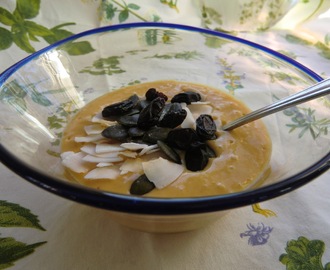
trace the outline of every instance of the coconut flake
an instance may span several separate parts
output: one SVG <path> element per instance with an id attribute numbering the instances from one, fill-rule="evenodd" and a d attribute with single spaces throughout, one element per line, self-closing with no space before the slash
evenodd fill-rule
<path id="1" fill-rule="evenodd" d="M 130 174 L 124 177 L 124 181 L 125 183 L 127 182 L 131 182 L 138 178 L 140 175 L 141 174 L 135 173 L 131 174 Z"/>
<path id="2" fill-rule="evenodd" d="M 96 134 L 98 135 L 89 135 L 85 137 L 75 137 L 75 141 L 78 142 L 96 142 L 105 138 L 100 134 Z"/>
<path id="3" fill-rule="evenodd" d="M 121 144 L 120 145 L 120 146 L 126 148 L 126 149 L 135 151 L 136 150 L 140 150 L 145 148 L 149 146 L 147 144 L 131 143 L 123 143 Z"/>
<path id="4" fill-rule="evenodd" d="M 157 159 L 146 162 L 143 162 L 142 164 L 144 172 L 148 179 L 155 184 L 156 188 L 161 189 L 167 186 L 173 182 L 183 173 L 184 169 L 182 165 L 171 162 L 166 159 L 160 157 Z"/>
<path id="5" fill-rule="evenodd" d="M 131 158 L 136 158 L 138 154 L 136 152 L 128 151 L 122 151 L 117 154 Z"/>
<path id="6" fill-rule="evenodd" d="M 118 157 L 119 153 L 120 152 L 114 152 L 100 153 L 96 153 L 95 148 L 96 150 L 96 145 L 94 144 L 88 144 L 84 146 L 80 148 L 80 150 L 85 153 L 92 156 L 105 158 L 112 157 Z"/>
<path id="7" fill-rule="evenodd" d="M 158 145 L 156 144 L 147 146 L 144 148 L 142 150 L 139 154 L 140 156 L 146 154 L 151 151 L 158 148 Z"/>
<path id="8" fill-rule="evenodd" d="M 93 155 L 97 155 L 96 154 L 95 150 L 96 146 L 95 144 L 87 144 L 80 148 L 81 151 L 87 154 Z"/>
<path id="9" fill-rule="evenodd" d="M 95 157 L 106 158 L 111 158 L 118 157 L 120 152 L 111 152 L 107 153 L 94 155 Z"/>
<path id="10" fill-rule="evenodd" d="M 72 151 L 65 151 L 67 152 L 62 152 L 60 155 L 61 159 L 63 160 L 67 157 L 75 153 Z"/>
<path id="11" fill-rule="evenodd" d="M 69 151 L 67 152 L 62 153 L 61 157 L 63 157 L 62 162 L 63 165 L 74 172 L 79 173 L 84 173 L 88 172 L 89 168 L 88 167 L 88 163 L 82 159 L 85 157 L 85 154 L 81 152 L 73 153 L 75 152 Z"/>
<path id="12" fill-rule="evenodd" d="M 141 173 L 143 172 L 142 162 L 141 159 L 137 158 L 138 159 L 128 159 L 124 161 L 122 165 L 121 165 L 119 169 L 124 172 L 128 172 Z"/>
<path id="13" fill-rule="evenodd" d="M 108 162 L 118 162 L 123 160 L 123 158 L 117 156 L 115 157 L 98 157 L 90 155 L 85 155 L 87 156 L 83 157 L 83 160 L 89 162 L 93 163 Z"/>
<path id="14" fill-rule="evenodd" d="M 198 101 L 196 102 L 191 102 L 190 106 L 191 105 L 195 105 L 193 104 L 200 105 L 207 105 L 212 103 L 208 101 Z"/>
<path id="15" fill-rule="evenodd" d="M 161 149 L 158 147 L 154 149 L 152 149 L 150 150 L 145 153 L 145 155 L 149 155 L 153 153 L 157 152 Z"/>
<path id="16" fill-rule="evenodd" d="M 97 164 L 96 167 L 106 167 L 111 166 L 114 164 L 110 162 L 101 162 Z"/>
<path id="17" fill-rule="evenodd" d="M 104 129 L 105 128 L 100 125 L 96 124 L 92 125 L 90 125 L 84 126 L 84 129 L 87 135 L 100 134 Z"/>
<path id="18" fill-rule="evenodd" d="M 85 179 L 107 179 L 113 180 L 117 178 L 119 176 L 120 172 L 117 168 L 101 167 L 103 168 L 96 168 L 92 170 L 87 174 L 85 175 Z"/>
<path id="19" fill-rule="evenodd" d="M 116 121 L 112 121 L 106 120 L 104 119 L 101 112 L 97 114 L 92 117 L 91 122 L 94 123 L 98 123 L 104 126 L 110 126 L 116 124 Z"/>
<path id="20" fill-rule="evenodd" d="M 112 152 L 117 152 L 125 150 L 126 149 L 122 147 L 118 144 L 98 143 L 100 144 L 96 144 L 95 151 L 98 154 Z"/>
<path id="21" fill-rule="evenodd" d="M 187 106 L 182 109 L 186 110 L 187 114 L 186 118 L 184 120 L 181 124 L 181 127 L 184 128 L 191 128 L 195 129 L 196 127 L 195 119 L 189 108 Z"/>

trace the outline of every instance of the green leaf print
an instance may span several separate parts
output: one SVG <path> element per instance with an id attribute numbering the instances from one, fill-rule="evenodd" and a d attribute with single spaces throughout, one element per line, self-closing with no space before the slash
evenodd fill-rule
<path id="1" fill-rule="evenodd" d="M 18 29 L 17 27 L 17 31 L 14 31 L 13 29 L 13 40 L 14 42 L 19 48 L 28 53 L 34 53 L 35 51 L 34 47 L 30 44 L 28 33 L 23 30 L 24 29 Z"/>
<path id="2" fill-rule="evenodd" d="M 89 53 L 95 51 L 95 50 L 88 41 L 80 41 L 78 42 L 72 42 L 68 43 L 64 46 L 61 46 L 60 49 L 63 50 L 67 51 L 70 55 L 84 55 Z"/>
<path id="3" fill-rule="evenodd" d="M 5 101 L 6 103 L 11 105 L 16 111 L 22 114 L 23 113 L 27 110 L 27 105 L 24 99 L 20 98 L 17 98 L 13 97 L 11 98 L 10 98 Z"/>
<path id="4" fill-rule="evenodd" d="M 222 25 L 223 23 L 221 14 L 219 13 L 214 9 L 209 7 L 203 6 L 202 9 L 202 14 L 204 21 L 204 22 L 206 25 L 206 27 L 210 27 L 210 25 L 214 22 L 219 25 Z"/>
<path id="5" fill-rule="evenodd" d="M 119 59 L 123 58 L 121 57 L 123 56 L 112 56 L 105 58 L 101 58 L 97 60 L 94 61 L 92 66 L 85 67 L 85 68 L 80 71 L 80 73 L 88 73 L 92 75 L 103 75 L 105 74 L 110 75 L 117 74 L 125 72 L 125 70 L 121 69 Z"/>
<path id="6" fill-rule="evenodd" d="M 20 13 L 22 17 L 26 19 L 30 19 L 35 17 L 38 15 L 40 7 L 40 0 L 17 0 L 16 4 L 16 8 L 19 13 Z"/>
<path id="7" fill-rule="evenodd" d="M 303 137 L 308 131 L 314 140 L 322 135 L 327 135 L 330 128 L 330 119 L 326 118 L 319 118 L 315 115 L 315 111 L 310 108 L 303 108 L 295 106 L 288 108 L 283 111 L 284 115 L 290 117 L 292 123 L 285 125 L 290 128 L 289 133 L 291 133 L 295 131 L 299 131 L 298 138 Z M 274 95 L 273 97 L 278 101 L 280 99 Z M 321 97 L 320 102 L 325 102 Z M 327 106 L 327 104 L 324 105 Z"/>
<path id="8" fill-rule="evenodd" d="M 60 50 L 64 50 L 68 52 L 71 55 L 83 55 L 95 51 L 95 50 L 90 43 L 86 41 L 82 41 L 76 42 L 73 41 L 59 47 Z M 75 23 L 66 23 L 54 27 L 50 29 L 51 33 L 51 34 L 44 36 L 45 41 L 51 44 L 71 36 L 73 33 L 67 30 L 61 28 L 68 25 L 72 25 Z"/>
<path id="9" fill-rule="evenodd" d="M 320 50 L 320 53 L 319 54 L 323 57 L 327 59 L 330 59 L 330 48 L 323 43 L 321 42 L 317 42 L 315 45 L 316 48 Z"/>
<path id="10" fill-rule="evenodd" d="M 139 8 L 141 7 L 133 3 L 131 3 L 126 6 L 130 9 L 137 10 L 141 9 Z"/>
<path id="11" fill-rule="evenodd" d="M 285 37 L 286 41 L 287 41 L 294 44 L 307 45 L 313 45 L 313 43 L 309 41 L 296 36 L 291 34 L 287 34 Z"/>
<path id="12" fill-rule="evenodd" d="M 280 72 L 280 71 L 278 72 L 265 72 L 265 74 L 269 76 L 272 83 L 276 82 L 277 81 L 283 81 L 292 85 L 295 85 L 297 81 L 298 82 L 303 80 L 297 76 L 293 75 L 294 74 L 289 74 L 285 72 Z"/>
<path id="13" fill-rule="evenodd" d="M 144 31 L 143 30 L 144 37 L 144 41 L 145 39 L 146 44 L 150 46 L 155 45 L 158 43 L 158 37 L 157 39 L 158 34 L 158 30 L 156 29 L 148 29 Z"/>
<path id="14" fill-rule="evenodd" d="M 36 215 L 32 214 L 29 210 L 17 204 L 12 203 L 5 201 L 0 201 L 0 227 L 28 227 L 37 229 L 41 230 L 45 230 L 40 224 L 38 219 Z"/>
<path id="15" fill-rule="evenodd" d="M 146 57 L 144 58 L 151 58 L 168 59 L 177 59 L 190 60 L 202 58 L 203 56 L 204 55 L 199 52 L 195 51 L 186 51 L 177 53 L 161 54 L 156 54 L 152 56 Z"/>
<path id="16" fill-rule="evenodd" d="M 210 48 L 217 49 L 215 48 L 220 48 L 224 45 L 228 43 L 229 43 L 229 41 L 221 38 L 205 34 L 205 45 Z"/>
<path id="17" fill-rule="evenodd" d="M 112 20 L 115 16 L 117 9 L 114 5 L 110 3 L 105 3 L 103 0 L 102 7 L 105 12 L 106 16 L 107 19 Z"/>
<path id="18" fill-rule="evenodd" d="M 62 127 L 67 121 L 66 122 L 66 118 L 63 119 L 56 115 L 53 115 L 47 118 L 50 129 L 58 129 Z"/>
<path id="19" fill-rule="evenodd" d="M 60 145 L 60 143 L 63 133 L 62 133 L 64 126 L 66 126 L 71 116 L 75 114 L 78 110 L 75 105 L 75 101 L 69 101 L 71 102 L 62 103 L 56 110 L 55 114 L 52 115 L 47 118 L 48 125 L 49 129 L 53 129 L 53 133 L 56 137 L 55 138 L 51 143 L 51 145 L 56 146 Z M 59 157 L 61 153 L 55 151 L 51 149 L 47 149 L 47 153 L 52 156 Z M 62 92 L 62 88 L 57 90 L 50 90 L 51 92 L 58 91 Z"/>
<path id="20" fill-rule="evenodd" d="M 52 105 L 52 102 L 45 96 L 41 93 L 34 91 L 30 94 L 30 95 L 33 101 L 38 104 L 44 106 L 48 106 Z"/>
<path id="21" fill-rule="evenodd" d="M 50 91 L 44 92 L 39 92 L 36 87 L 37 84 L 20 85 L 15 78 L 14 80 L 4 85 L 3 89 L 0 93 L 0 100 L 8 104 L 11 104 L 17 111 L 22 112 L 27 109 L 27 105 L 25 99 L 27 95 L 31 97 L 32 101 L 40 105 L 45 106 L 49 106 L 53 103 L 45 96 Z"/>
<path id="22" fill-rule="evenodd" d="M 15 11 L 12 13 L 5 9 L 0 7 L 0 23 L 10 27 L 10 29 L 0 27 L 0 36 L 2 37 L 0 43 L 0 50 L 9 49 L 14 42 L 19 48 L 28 53 L 33 53 L 36 51 L 30 41 L 39 42 L 38 37 L 42 37 L 46 42 L 51 44 L 74 34 L 67 30 L 61 29 L 62 27 L 76 24 L 74 23 L 65 23 L 54 27 L 50 29 L 42 25 L 36 23 L 30 20 L 38 15 L 40 7 L 40 0 L 17 0 Z M 86 41 L 81 41 L 79 42 L 71 42 L 67 47 L 67 52 L 71 55 L 82 55 L 94 51 L 90 43 Z"/>
<path id="23" fill-rule="evenodd" d="M 106 1 L 103 1 L 102 6 L 102 10 L 104 10 L 106 17 L 108 20 L 112 20 L 116 15 L 118 12 L 118 19 L 120 23 L 124 22 L 129 18 L 130 14 L 134 16 L 142 21 L 148 21 L 139 14 L 136 11 L 140 9 L 140 6 L 136 4 L 132 3 L 127 4 L 125 3 L 127 2 L 123 1 L 110 0 L 111 3 L 107 3 Z"/>
<path id="24" fill-rule="evenodd" d="M 330 263 L 327 263 L 323 268 L 322 261 L 322 256 L 325 250 L 325 243 L 320 240 L 310 240 L 305 237 L 301 236 L 296 240 L 290 240 L 287 244 L 285 249 L 286 253 L 281 254 L 279 258 L 280 262 L 285 265 L 287 270 L 305 270 L 303 269 L 310 270 L 326 270 L 330 269 Z"/>
<path id="25" fill-rule="evenodd" d="M 43 37 L 46 36 L 53 35 L 53 32 L 47 28 L 32 21 L 25 21 L 24 25 L 28 33 L 29 33 L 35 36 L 39 36 Z"/>
<path id="26" fill-rule="evenodd" d="M 319 41 L 318 41 L 315 43 L 312 42 L 293 35 L 286 35 L 286 40 L 292 43 L 297 44 L 309 46 L 313 46 L 319 50 L 319 55 L 327 59 L 330 59 L 330 47 L 328 46 L 329 44 L 329 34 L 327 34 L 324 39 L 324 43 Z"/>
<path id="27" fill-rule="evenodd" d="M 284 115 L 291 117 L 292 124 L 287 124 L 286 126 L 290 127 L 290 133 L 296 130 L 300 130 L 298 137 L 301 138 L 308 130 L 310 133 L 314 140 L 322 134 L 327 135 L 330 127 L 330 119 L 327 118 L 317 119 L 315 115 L 315 111 L 308 108 L 304 108 L 292 107 L 283 111 Z"/>
<path id="28" fill-rule="evenodd" d="M 153 46 L 159 43 L 168 44 L 174 44 L 174 42 L 179 41 L 182 39 L 176 35 L 178 34 L 170 30 L 150 29 L 146 29 L 148 30 L 141 30 L 139 31 L 138 40 L 142 42 L 149 46 Z"/>
<path id="29" fill-rule="evenodd" d="M 15 22 L 16 24 L 16 20 L 14 15 L 12 14 L 7 10 L 1 7 L 0 8 L 0 23 L 5 24 L 3 25 L 12 26 Z"/>
<path id="30" fill-rule="evenodd" d="M 19 112 L 24 112 L 27 108 L 24 98 L 27 94 L 22 87 L 18 84 L 16 80 L 13 80 L 5 85 L 0 93 L 0 99 L 1 101 L 11 105 L 12 106 Z"/>
<path id="31" fill-rule="evenodd" d="M 8 48 L 12 45 L 13 41 L 12 33 L 6 29 L 1 27 L 0 28 L 0 38 L 1 36 L 0 43 L 0 50 L 4 50 Z"/>
<path id="32" fill-rule="evenodd" d="M 177 4 L 178 0 L 160 0 L 161 3 L 166 5 L 170 8 L 175 9 L 178 13 L 179 11 L 179 10 L 177 6 Z"/>
<path id="33" fill-rule="evenodd" d="M 6 100 L 12 98 L 24 98 L 27 94 L 27 93 L 24 88 L 23 89 L 19 83 L 18 83 L 16 79 L 15 79 L 10 82 L 4 85 L 4 86 L 1 92 L 0 93 L 0 100 Z"/>
<path id="34" fill-rule="evenodd" d="M 47 242 L 40 242 L 28 245 L 24 243 L 15 240 L 15 239 L 11 237 L 6 237 L 8 238 L 0 238 L 0 269 L 5 269 L 9 267 L 13 266 L 15 261 L 33 253 L 36 248 L 42 245 Z"/>
<path id="35" fill-rule="evenodd" d="M 129 12 L 128 9 L 123 9 L 125 10 L 122 10 L 119 14 L 118 18 L 120 23 L 124 22 L 125 21 L 126 21 L 129 16 Z"/>
<path id="36" fill-rule="evenodd" d="M 40 230 L 45 231 L 45 230 L 40 224 L 37 216 L 31 213 L 31 211 L 17 204 L 11 203 L 6 201 L 0 200 L 0 227 L 21 227 L 32 228 Z M 0 269 L 4 269 L 13 266 L 15 261 L 24 257 L 34 252 L 34 249 L 47 242 L 40 242 L 29 245 L 18 241 L 11 237 L 4 238 L 0 238 Z"/>
<path id="37" fill-rule="evenodd" d="M 51 33 L 50 35 L 44 36 L 43 35 L 44 40 L 50 44 L 54 43 L 70 36 L 74 34 L 73 33 L 67 30 L 61 28 L 65 26 L 73 25 L 76 23 L 66 23 L 54 27 L 50 29 Z"/>

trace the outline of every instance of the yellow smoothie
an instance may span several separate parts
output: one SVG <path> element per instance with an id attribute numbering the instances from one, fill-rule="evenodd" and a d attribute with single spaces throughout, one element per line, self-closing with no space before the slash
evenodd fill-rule
<path id="1" fill-rule="evenodd" d="M 114 140 L 105 138 L 95 142 L 80 142 L 75 139 L 79 137 L 86 137 L 85 126 L 98 125 L 102 128 L 106 128 L 108 121 L 96 123 L 92 121 L 93 117 L 100 114 L 103 108 L 111 104 L 122 101 L 135 94 L 142 98 L 148 89 L 154 88 L 168 96 L 169 100 L 177 94 L 187 91 L 194 91 L 200 94 L 202 98 L 201 102 L 188 105 L 193 110 L 192 106 L 199 106 L 211 108 L 210 114 L 217 126 L 216 138 L 206 142 L 215 151 L 216 157 L 210 158 L 205 168 L 200 171 L 190 171 L 186 167 L 177 179 L 163 188 L 156 188 L 142 196 L 155 197 L 195 197 L 217 195 L 240 191 L 256 184 L 267 176 L 272 146 L 269 135 L 262 121 L 255 121 L 231 131 L 221 131 L 220 126 L 250 112 L 248 108 L 242 103 L 230 95 L 208 86 L 190 83 L 174 81 L 157 81 L 130 86 L 109 93 L 92 101 L 80 110 L 69 123 L 63 135 L 61 147 L 63 152 L 71 152 L 78 153 L 86 145 L 90 146 L 98 143 L 107 144 L 121 144 Z M 114 179 L 85 179 L 86 174 L 101 165 L 92 162 L 83 164 L 88 168 L 87 172 L 79 173 L 66 169 L 71 179 L 92 188 L 123 194 L 128 194 L 132 183 L 144 171 L 128 171 L 120 169 L 124 162 L 128 160 L 137 160 L 145 162 L 161 157 L 167 159 L 166 155 L 156 149 L 154 153 L 134 156 L 120 155 L 122 160 L 114 162 L 108 166 L 120 171 Z M 181 150 L 177 151 L 182 156 Z M 109 120 L 109 125 L 113 124 Z"/>

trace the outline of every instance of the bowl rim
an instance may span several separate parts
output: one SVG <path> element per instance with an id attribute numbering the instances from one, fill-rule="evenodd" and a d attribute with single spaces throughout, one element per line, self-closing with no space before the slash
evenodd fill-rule
<path id="1" fill-rule="evenodd" d="M 285 179 L 278 183 L 271 184 L 254 190 L 246 190 L 238 192 L 221 195 L 204 197 L 182 198 L 164 198 L 142 197 L 118 194 L 94 189 L 72 182 L 63 180 L 47 175 L 18 159 L 5 148 L 1 141 L 0 146 L 0 157 L 2 163 L 15 173 L 32 184 L 66 199 L 92 206 L 109 210 L 129 213 L 155 215 L 168 215 L 191 214 L 213 212 L 245 206 L 271 199 L 285 194 L 306 184 L 326 171 L 330 168 L 330 151 L 322 158 L 304 170 L 293 176 Z M 24 58 L 10 67 L 0 74 L 0 86 L 2 86 L 9 77 L 24 65 L 42 54 L 51 50 L 60 45 L 78 38 L 104 32 L 134 28 L 148 28 L 152 27 L 165 29 L 172 28 L 183 31 L 207 34 L 234 41 L 255 48 L 273 56 L 295 67 L 315 80 L 320 81 L 322 77 L 295 60 L 289 57 L 257 43 L 224 33 L 192 26 L 170 23 L 148 22 L 139 22 L 137 23 L 128 23 L 101 27 L 85 31 L 71 36 L 46 47 Z"/>

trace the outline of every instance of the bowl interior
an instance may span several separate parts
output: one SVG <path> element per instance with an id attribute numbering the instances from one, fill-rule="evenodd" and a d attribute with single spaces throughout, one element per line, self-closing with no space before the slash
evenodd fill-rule
<path id="1" fill-rule="evenodd" d="M 2 114 L 0 121 L 1 131 L 1 145 L 6 151 L 23 163 L 45 175 L 44 179 L 38 179 L 47 183 L 47 177 L 67 182 L 59 156 L 61 135 L 69 119 L 88 102 L 106 93 L 128 85 L 161 80 L 174 80 L 208 85 L 229 93 L 245 103 L 252 111 L 303 89 L 322 79 L 314 73 L 291 59 L 255 44 L 227 35 L 189 27 L 155 24 L 137 24 L 133 25 L 101 28 L 80 34 L 45 49 L 27 58 L 2 74 L 0 82 L 0 107 Z M 306 174 L 306 170 L 320 166 L 329 158 L 330 138 L 328 131 L 330 115 L 330 103 L 328 96 L 285 110 L 262 119 L 269 130 L 273 146 L 271 161 L 271 174 L 262 184 L 253 186 L 251 190 L 272 185 L 291 178 L 299 179 Z M 78 48 L 87 47 L 86 54 L 77 53 Z M 1 159 L 5 160 L 7 154 L 1 153 Z M 13 169 L 19 171 L 18 167 Z"/>

